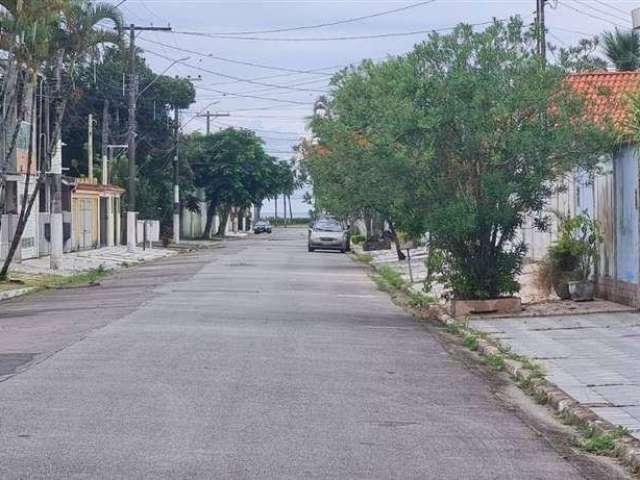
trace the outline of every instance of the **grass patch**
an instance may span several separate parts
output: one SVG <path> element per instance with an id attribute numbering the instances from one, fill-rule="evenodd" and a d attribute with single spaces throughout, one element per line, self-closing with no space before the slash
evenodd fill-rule
<path id="1" fill-rule="evenodd" d="M 486 355 L 483 359 L 484 363 L 493 369 L 497 371 L 501 371 L 505 368 L 505 363 L 504 358 L 500 355 Z"/>
<path id="2" fill-rule="evenodd" d="M 460 325 L 454 322 L 447 324 L 447 330 L 449 334 L 456 335 L 456 336 L 460 335 L 462 331 Z"/>
<path id="3" fill-rule="evenodd" d="M 406 286 L 406 283 L 401 274 L 392 268 L 388 266 L 383 266 L 377 270 L 380 277 L 389 287 L 400 290 Z"/>
<path id="4" fill-rule="evenodd" d="M 598 433 L 592 428 L 585 429 L 585 438 L 580 441 L 580 447 L 587 451 L 587 452 L 599 455 L 608 455 L 612 454 L 615 448 L 617 440 L 627 433 L 627 429 L 623 427 L 619 427 L 612 432 L 604 433 Z"/>
<path id="5" fill-rule="evenodd" d="M 473 351 L 477 351 L 479 347 L 478 339 L 476 335 L 470 334 L 466 334 L 464 340 L 464 346 L 469 349 Z"/>
<path id="6" fill-rule="evenodd" d="M 410 297 L 409 302 L 409 306 L 416 308 L 424 308 L 430 305 L 433 305 L 437 303 L 436 299 L 431 295 L 420 292 L 411 291 L 409 294 Z"/>
<path id="7" fill-rule="evenodd" d="M 97 282 L 106 276 L 109 272 L 101 266 L 93 270 L 69 276 L 55 275 L 47 275 L 25 274 L 17 272 L 11 275 L 11 280 L 0 283 L 0 292 L 5 285 L 4 291 L 8 289 L 8 285 L 15 289 L 20 288 L 51 289 L 78 286 L 85 285 L 89 285 Z"/>

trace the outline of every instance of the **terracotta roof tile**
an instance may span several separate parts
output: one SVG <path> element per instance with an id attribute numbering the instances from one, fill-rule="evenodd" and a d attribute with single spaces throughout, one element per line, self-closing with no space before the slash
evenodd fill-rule
<path id="1" fill-rule="evenodd" d="M 568 80 L 570 85 L 579 93 L 585 96 L 587 101 L 587 114 L 593 122 L 612 121 L 614 125 L 624 130 L 628 130 L 628 124 L 631 114 L 631 110 L 629 102 L 629 97 L 638 91 L 640 86 L 640 72 L 598 72 L 594 73 L 581 73 L 569 75 Z"/>

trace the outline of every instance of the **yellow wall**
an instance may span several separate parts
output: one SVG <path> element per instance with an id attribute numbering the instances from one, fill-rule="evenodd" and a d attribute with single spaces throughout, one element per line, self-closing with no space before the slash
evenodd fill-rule
<path id="1" fill-rule="evenodd" d="M 100 227 L 99 223 L 100 215 L 100 198 L 98 194 L 84 193 L 74 193 L 72 199 L 72 207 L 74 239 L 74 249 L 82 249 L 95 248 L 99 247 L 100 239 Z M 85 220 L 89 220 L 89 225 L 85 225 Z"/>

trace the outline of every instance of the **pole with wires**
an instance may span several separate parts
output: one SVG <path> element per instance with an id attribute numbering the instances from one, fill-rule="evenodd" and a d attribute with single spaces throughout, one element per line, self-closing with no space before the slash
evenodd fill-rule
<path id="1" fill-rule="evenodd" d="M 537 3 L 536 8 L 536 21 L 537 43 L 537 52 L 540 57 L 542 61 L 543 65 L 546 65 L 546 49 L 546 37 L 545 14 L 545 9 L 547 0 L 536 0 Z"/>
<path id="2" fill-rule="evenodd" d="M 136 108 L 138 96 L 137 89 L 137 81 L 136 64 L 137 60 L 135 43 L 136 35 L 136 31 L 172 31 L 171 27 L 144 27 L 131 24 L 129 28 L 130 32 L 128 76 L 129 77 L 128 92 L 128 126 L 127 133 L 128 155 L 128 180 L 127 203 L 127 249 L 130 253 L 135 251 L 137 243 L 136 235 L 137 227 L 136 192 L 136 132 L 137 128 L 136 117 Z"/>
<path id="3" fill-rule="evenodd" d="M 179 178 L 179 147 L 180 125 L 179 109 L 177 105 L 174 107 L 175 111 L 175 121 L 174 130 L 175 140 L 175 148 L 173 164 L 174 174 L 174 200 L 173 223 L 173 240 L 174 244 L 178 244 L 180 241 L 180 201 Z"/>

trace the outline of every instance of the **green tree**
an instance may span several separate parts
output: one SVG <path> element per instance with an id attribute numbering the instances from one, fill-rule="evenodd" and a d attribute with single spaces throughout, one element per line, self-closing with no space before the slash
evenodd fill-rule
<path id="1" fill-rule="evenodd" d="M 635 30 L 621 31 L 617 29 L 613 32 L 607 32 L 603 34 L 604 46 L 604 50 L 607 57 L 618 71 L 634 71 L 640 69 L 640 37 Z"/>
<path id="2" fill-rule="evenodd" d="M 173 211 L 173 173 L 170 167 L 175 151 L 173 108 L 177 107 L 181 109 L 188 108 L 195 100 L 195 88 L 188 79 L 160 76 L 153 72 L 142 57 L 137 56 L 137 68 L 141 93 L 137 106 L 138 136 L 137 154 L 138 158 L 138 206 L 141 218 L 159 219 L 164 226 L 170 224 Z M 102 111 L 106 102 L 108 107 L 111 142 L 117 144 L 126 144 L 127 120 L 127 99 L 122 94 L 122 74 L 127 57 L 127 52 L 116 48 L 110 48 L 105 51 L 101 62 L 95 65 L 87 63 L 77 67 L 76 86 L 70 104 L 62 135 L 66 144 L 63 161 L 71 174 L 79 176 L 87 174 L 86 149 L 86 128 L 88 114 L 93 113 L 96 120 L 96 132 L 102 132 Z M 128 176 L 126 155 L 115 159 L 110 170 L 110 182 L 126 188 Z M 184 164 L 181 169 L 181 190 L 187 192 L 192 188 L 193 180 L 188 165 Z M 102 135 L 96 135 L 95 142 L 98 152 L 102 145 Z"/>
<path id="3" fill-rule="evenodd" d="M 430 154 L 430 148 L 420 150 L 407 148 L 408 143 L 399 140 L 410 135 L 415 128 L 412 99 L 416 96 L 416 85 L 406 81 L 412 78 L 411 64 L 400 57 L 379 64 L 367 61 L 358 66 L 346 70 L 334 78 L 332 95 L 323 101 L 327 115 L 316 116 L 312 122 L 313 131 L 317 137 L 318 145 L 307 145 L 305 153 L 305 168 L 309 171 L 320 210 L 327 210 L 341 217 L 363 216 L 373 211 L 387 222 L 393 234 L 399 259 L 405 259 L 400 249 L 396 228 L 413 236 L 420 235 L 424 230 L 420 217 L 415 215 L 414 208 L 417 188 L 416 181 Z"/>
<path id="4" fill-rule="evenodd" d="M 330 97 L 330 120 L 315 123 L 320 145 L 316 149 L 333 158 L 334 169 L 318 161 L 323 155 L 315 154 L 310 166 L 316 195 L 340 208 L 346 208 L 350 199 L 338 196 L 340 187 L 354 191 L 354 200 L 380 194 L 376 207 L 387 200 L 404 231 L 412 233 L 428 232 L 432 246 L 445 253 L 444 275 L 456 298 L 482 299 L 514 294 L 520 289 L 517 279 L 527 247 L 517 237 L 526 215 L 543 211 L 554 181 L 567 172 L 579 167 L 590 169 L 613 148 L 614 135 L 609 127 L 591 124 L 584 115 L 584 101 L 575 94 L 565 80 L 566 72 L 560 65 L 544 67 L 519 17 L 506 22 L 497 21 L 483 31 L 474 31 L 471 26 L 461 25 L 448 35 L 433 34 L 405 57 L 389 60 L 382 65 L 394 66 L 385 75 L 383 66 L 368 67 L 369 73 L 356 72 L 355 79 L 339 79 Z M 335 112 L 337 99 L 346 94 L 344 85 L 352 81 L 362 83 L 359 95 L 349 95 L 352 107 Z M 338 121 L 342 130 L 327 133 L 322 129 Z M 357 156 L 370 147 L 375 153 L 357 161 Z M 368 185 L 368 190 L 359 190 L 359 182 Z M 352 124 L 344 119 L 359 116 Z"/>
<path id="5" fill-rule="evenodd" d="M 23 199 L 15 231 L 0 273 L 0 280 L 5 280 L 30 215 L 41 184 L 45 181 L 43 172 L 47 170 L 60 135 L 69 95 L 63 95 L 63 79 L 72 90 L 76 64 L 85 60 L 87 55 L 101 44 L 119 42 L 122 19 L 118 10 L 109 4 L 95 4 L 82 0 L 4 0 L 0 5 L 4 9 L 0 14 L 0 47 L 8 53 L 7 76 L 10 80 L 3 84 L 3 104 L 8 106 L 8 114 L 15 117 L 15 123 L 2 118 L 3 134 L 6 138 L 5 124 L 15 124 L 8 149 L 4 151 L 1 165 L 3 185 L 7 161 L 14 148 L 21 122 L 27 118 L 30 122 L 34 118 L 35 92 L 39 74 L 55 72 L 53 132 L 46 150 L 48 154 L 30 194 L 32 158 L 32 137 L 33 129 L 29 129 L 28 160 Z M 110 21 L 116 28 L 115 33 L 98 27 L 101 21 Z"/>
<path id="6" fill-rule="evenodd" d="M 217 235 L 223 236 L 230 208 L 235 207 L 245 209 L 273 195 L 280 186 L 278 175 L 279 167 L 274 158 L 266 154 L 263 141 L 252 131 L 244 129 L 228 128 L 210 135 L 193 134 L 185 138 L 185 156 L 189 163 L 193 172 L 194 186 L 204 190 L 208 204 L 206 228 L 202 238 L 210 238 L 212 234 L 214 216 L 219 213 L 221 221 Z"/>

